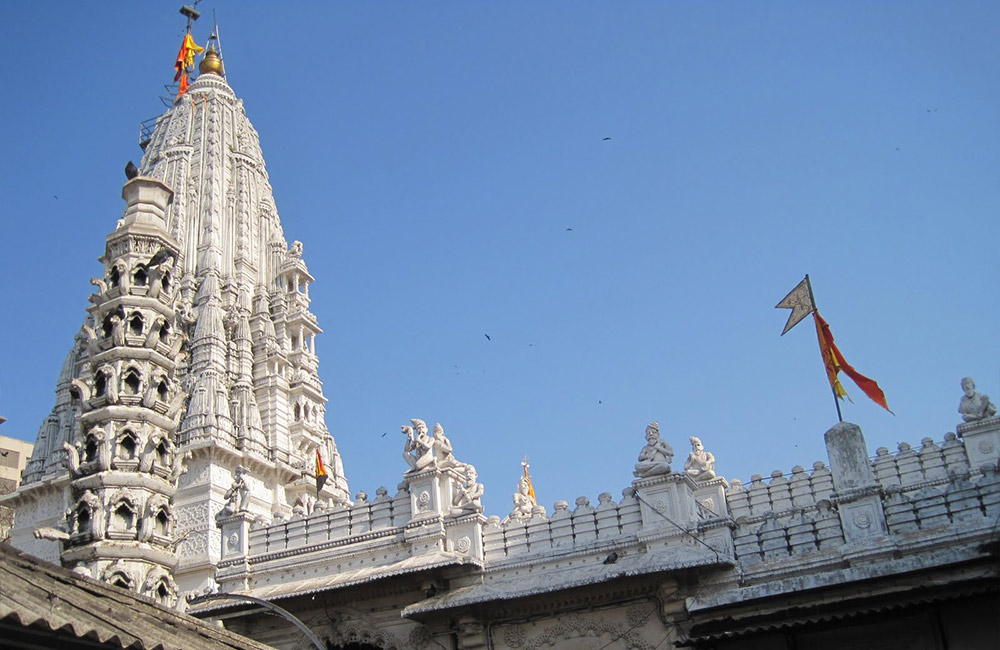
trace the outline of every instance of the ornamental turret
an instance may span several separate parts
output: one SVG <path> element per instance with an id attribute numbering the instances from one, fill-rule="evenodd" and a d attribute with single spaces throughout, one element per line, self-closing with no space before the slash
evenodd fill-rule
<path id="1" fill-rule="evenodd" d="M 103 277 L 95 281 L 98 290 L 91 298 L 88 321 L 96 325 L 84 327 L 90 342 L 77 365 L 78 375 L 70 380 L 78 414 L 62 445 L 69 480 L 62 562 L 85 574 L 150 596 L 169 606 L 177 603 L 178 589 L 171 575 L 178 561 L 174 549 L 172 500 L 185 456 L 177 449 L 174 418 L 184 398 L 177 376 L 179 355 L 185 339 L 175 328 L 173 268 L 180 245 L 167 233 L 163 215 L 173 192 L 159 180 L 139 176 L 130 180 L 122 189 L 127 208 L 117 229 L 107 237 Z"/>

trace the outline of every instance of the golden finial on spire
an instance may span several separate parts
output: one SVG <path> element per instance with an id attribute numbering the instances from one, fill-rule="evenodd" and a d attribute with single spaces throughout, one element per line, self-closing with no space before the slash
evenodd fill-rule
<path id="1" fill-rule="evenodd" d="M 222 59 L 215 50 L 214 43 L 210 42 L 208 47 L 199 65 L 199 72 L 202 74 L 215 74 L 221 76 L 225 73 Z"/>

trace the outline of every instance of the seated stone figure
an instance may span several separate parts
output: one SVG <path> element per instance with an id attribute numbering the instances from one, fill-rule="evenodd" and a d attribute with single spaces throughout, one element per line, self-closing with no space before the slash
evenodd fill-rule
<path id="1" fill-rule="evenodd" d="M 529 493 L 529 488 L 528 479 L 522 475 L 519 481 L 517 491 L 513 495 L 513 500 L 514 506 L 509 516 L 510 519 L 526 519 L 531 517 L 535 508 L 535 504 Z"/>
<path id="2" fill-rule="evenodd" d="M 463 481 L 456 485 L 455 493 L 453 497 L 453 510 L 455 514 L 474 512 L 482 512 L 483 508 L 481 498 L 484 492 L 484 488 L 483 484 L 478 482 L 478 475 L 475 467 L 465 463 L 464 468 L 465 477 Z"/>
<path id="3" fill-rule="evenodd" d="M 422 471 L 434 464 L 434 439 L 427 432 L 427 427 L 425 421 L 418 419 L 411 419 L 412 426 L 402 426 L 402 433 L 407 436 L 403 456 L 409 467 L 409 471 Z"/>
<path id="4" fill-rule="evenodd" d="M 642 478 L 668 474 L 672 471 L 670 466 L 674 453 L 672 447 L 660 438 L 658 422 L 651 422 L 646 429 L 646 437 L 647 443 L 640 452 L 633 474 L 637 477 Z"/>
<path id="5" fill-rule="evenodd" d="M 962 379 L 961 384 L 964 394 L 961 399 L 958 410 L 962 417 L 964 422 L 969 422 L 981 420 L 995 416 L 997 413 L 997 407 L 989 400 L 988 396 L 975 392 L 975 381 L 970 377 L 966 377 Z"/>
<path id="6" fill-rule="evenodd" d="M 684 468 L 685 472 L 695 481 L 706 481 L 716 477 L 714 469 L 715 461 L 714 455 L 704 450 L 702 443 L 698 437 L 689 437 L 692 449 L 685 463 Z"/>

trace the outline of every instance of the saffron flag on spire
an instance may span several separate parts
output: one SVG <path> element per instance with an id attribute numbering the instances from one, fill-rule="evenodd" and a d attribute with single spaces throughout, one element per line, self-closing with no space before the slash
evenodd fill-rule
<path id="1" fill-rule="evenodd" d="M 527 484 L 528 490 L 528 495 L 537 506 L 537 500 L 533 486 L 530 476 L 528 472 L 528 465 L 527 458 L 525 455 L 525 459 L 521 462 L 525 479 Z"/>
<path id="2" fill-rule="evenodd" d="M 317 495 L 318 495 L 325 483 L 328 477 L 319 449 L 316 448 L 315 472 Z"/>
<path id="3" fill-rule="evenodd" d="M 820 315 L 818 310 L 813 309 L 813 315 L 815 320 L 820 349 L 831 385 L 835 394 L 839 399 L 848 396 L 839 381 L 838 374 L 841 370 L 850 377 L 859 388 L 873 401 L 891 413 L 884 394 L 876 381 L 864 376 L 847 363 L 844 357 L 835 343 L 830 327 Z"/>
<path id="4" fill-rule="evenodd" d="M 189 31 L 183 39 L 182 44 L 175 61 L 175 66 L 176 73 L 173 81 L 179 81 L 178 97 L 182 95 L 187 91 L 189 83 L 187 69 L 193 66 L 195 56 L 203 51 L 203 48 L 195 43 Z"/>

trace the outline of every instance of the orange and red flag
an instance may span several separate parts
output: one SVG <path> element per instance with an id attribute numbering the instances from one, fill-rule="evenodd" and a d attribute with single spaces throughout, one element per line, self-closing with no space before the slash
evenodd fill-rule
<path id="1" fill-rule="evenodd" d="M 857 371 L 847 362 L 834 341 L 833 335 L 829 326 L 816 309 L 813 309 L 813 316 L 815 321 L 819 345 L 831 386 L 836 396 L 840 398 L 849 397 L 839 381 L 838 375 L 841 370 L 850 377 L 854 382 L 870 399 L 890 412 L 884 393 L 875 380 L 870 379 Z"/>

